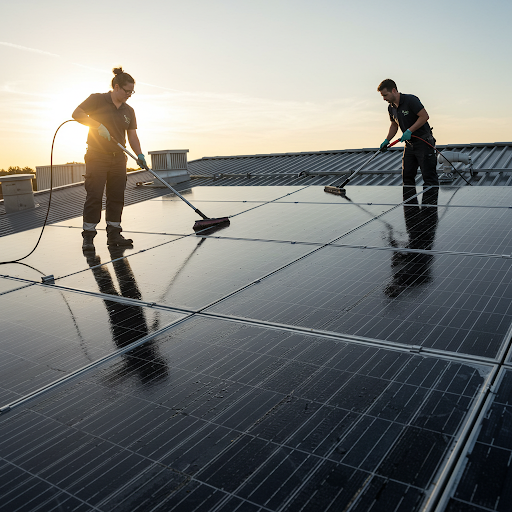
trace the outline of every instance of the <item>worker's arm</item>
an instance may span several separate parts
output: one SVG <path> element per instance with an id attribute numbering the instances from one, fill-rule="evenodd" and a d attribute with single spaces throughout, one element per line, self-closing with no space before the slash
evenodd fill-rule
<path id="1" fill-rule="evenodd" d="M 92 128 L 97 130 L 99 135 L 110 141 L 111 139 L 110 133 L 106 127 L 97 121 L 88 116 L 82 108 L 77 107 L 72 115 L 73 119 L 84 125 Z"/>
<path id="2" fill-rule="evenodd" d="M 87 115 L 83 109 L 79 107 L 77 107 L 74 111 L 72 115 L 73 119 L 86 126 L 88 126 L 94 129 L 98 129 L 101 124 L 93 119 Z"/>
<path id="3" fill-rule="evenodd" d="M 386 138 L 389 142 L 395 136 L 398 130 L 398 124 L 393 121 L 392 121 L 390 126 L 388 134 Z"/>
<path id="4" fill-rule="evenodd" d="M 141 153 L 141 147 L 139 139 L 135 128 L 132 130 L 127 130 L 127 135 L 128 141 L 135 154 L 140 155 Z"/>
<path id="5" fill-rule="evenodd" d="M 417 113 L 418 118 L 416 121 L 409 129 L 410 132 L 413 133 L 427 122 L 429 118 L 429 116 L 425 109 L 424 108 Z"/>

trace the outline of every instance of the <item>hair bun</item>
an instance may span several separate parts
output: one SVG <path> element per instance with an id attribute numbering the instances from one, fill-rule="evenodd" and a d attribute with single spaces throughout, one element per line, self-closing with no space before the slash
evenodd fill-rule
<path id="1" fill-rule="evenodd" d="M 118 67 L 120 68 L 113 68 L 113 70 L 112 70 L 115 75 L 118 75 L 123 73 L 124 72 L 122 68 L 123 67 Z"/>

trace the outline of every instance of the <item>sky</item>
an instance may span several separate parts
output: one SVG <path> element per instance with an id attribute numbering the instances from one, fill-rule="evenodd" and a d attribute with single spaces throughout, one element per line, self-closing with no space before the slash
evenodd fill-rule
<path id="1" fill-rule="evenodd" d="M 342 0 L 181 0 L 109 1 L 20 0 L 3 4 L 0 43 L 0 168 L 48 165 L 54 132 L 90 94 L 109 91 L 113 67 L 121 66 L 136 79 L 135 94 L 128 102 L 135 110 L 143 152 L 171 149 L 189 149 L 189 161 L 206 156 L 275 153 L 378 147 L 387 135 L 390 119 L 376 86 L 386 77 L 396 80 L 400 92 L 418 95 L 426 109 L 438 144 L 512 141 L 512 67 L 510 63 L 512 2 L 460 0 L 394 3 L 371 0 L 357 2 Z M 74 122 L 63 125 L 55 138 L 54 163 L 82 162 L 86 147 L 87 128 Z"/>

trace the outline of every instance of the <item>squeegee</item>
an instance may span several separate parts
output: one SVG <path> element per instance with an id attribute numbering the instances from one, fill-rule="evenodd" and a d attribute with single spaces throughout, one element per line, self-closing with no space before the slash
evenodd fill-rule
<path id="1" fill-rule="evenodd" d="M 385 151 L 396 144 L 401 140 L 398 139 L 386 146 L 378 150 L 368 159 L 356 170 L 338 186 L 333 185 L 324 187 L 324 191 L 327 192 L 339 195 L 345 195 L 346 191 L 343 187 L 347 185 L 354 176 L 358 173 L 365 167 L 380 153 Z"/>
<path id="2" fill-rule="evenodd" d="M 200 216 L 202 217 L 202 220 L 196 220 L 192 230 L 197 231 L 201 230 L 222 224 L 225 225 L 230 225 L 229 217 L 215 218 L 209 218 L 198 209 L 196 208 L 186 199 L 169 184 L 143 162 L 142 162 L 133 154 L 129 151 L 111 135 L 111 138 L 117 145 L 124 152 L 132 158 L 143 168 L 148 171 L 164 185 L 196 212 Z"/>

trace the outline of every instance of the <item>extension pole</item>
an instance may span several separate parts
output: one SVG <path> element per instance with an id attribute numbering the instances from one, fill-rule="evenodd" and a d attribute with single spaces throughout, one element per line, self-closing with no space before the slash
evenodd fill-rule
<path id="1" fill-rule="evenodd" d="M 165 186 L 169 189 L 189 206 L 199 215 L 205 220 L 209 220 L 209 217 L 203 214 L 200 210 L 196 208 L 176 190 L 145 164 L 143 164 L 144 169 L 148 171 L 156 178 Z M 120 149 L 136 161 L 140 165 L 139 159 L 121 144 L 111 135 L 111 139 L 115 142 Z"/>
<path id="2" fill-rule="evenodd" d="M 400 140 L 399 138 L 384 148 L 378 150 L 367 160 L 355 171 L 341 184 L 338 188 L 342 189 L 344 186 L 348 184 L 351 179 L 365 167 L 380 153 L 384 151 L 398 143 Z"/>

